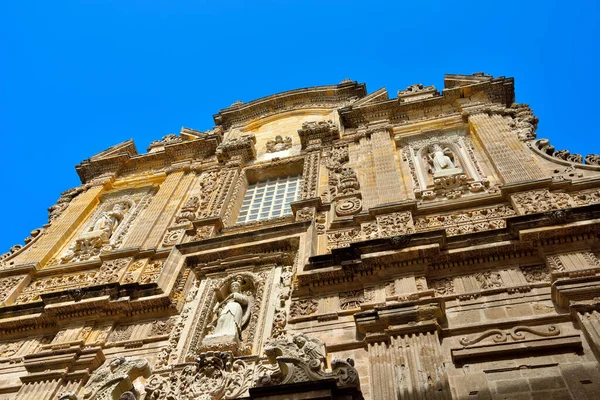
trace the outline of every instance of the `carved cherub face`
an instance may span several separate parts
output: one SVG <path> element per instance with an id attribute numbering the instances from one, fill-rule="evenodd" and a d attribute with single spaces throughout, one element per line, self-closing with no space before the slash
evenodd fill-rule
<path id="1" fill-rule="evenodd" d="M 302 336 L 297 336 L 293 338 L 295 344 L 300 348 L 302 348 L 306 342 L 306 339 Z"/>

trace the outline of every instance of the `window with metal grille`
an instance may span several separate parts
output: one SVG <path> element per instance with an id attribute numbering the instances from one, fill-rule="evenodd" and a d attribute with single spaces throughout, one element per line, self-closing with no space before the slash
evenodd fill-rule
<path id="1" fill-rule="evenodd" d="M 301 176 L 286 176 L 267 180 L 250 185 L 247 190 L 236 222 L 241 223 L 263 220 L 292 214 L 290 203 L 298 200 L 302 184 Z"/>

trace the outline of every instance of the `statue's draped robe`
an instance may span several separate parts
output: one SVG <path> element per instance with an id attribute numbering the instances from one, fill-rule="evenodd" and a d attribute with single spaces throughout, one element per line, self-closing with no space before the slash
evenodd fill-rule
<path id="1" fill-rule="evenodd" d="M 228 336 L 232 335 L 237 336 L 241 330 L 244 311 L 243 310 L 243 305 L 247 305 L 248 301 L 247 297 L 240 293 L 232 293 L 224 302 L 221 306 L 216 326 L 213 332 L 212 336 Z"/>

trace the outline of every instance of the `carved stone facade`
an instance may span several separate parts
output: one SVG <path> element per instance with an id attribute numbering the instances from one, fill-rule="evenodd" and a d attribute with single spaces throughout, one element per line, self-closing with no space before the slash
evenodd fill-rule
<path id="1" fill-rule="evenodd" d="M 83 184 L 63 193 L 49 212 L 49 222 L 0 256 L 0 399 L 124 400 L 329 398 L 334 399 L 596 399 L 600 390 L 600 157 L 555 150 L 546 139 L 537 139 L 537 119 L 529 106 L 515 103 L 513 79 L 480 74 L 444 76 L 444 91 L 422 84 L 411 85 L 391 100 L 385 88 L 367 94 L 366 85 L 347 80 L 335 85 L 288 91 L 246 103 L 238 102 L 214 115 L 215 127 L 204 132 L 187 128 L 151 143 L 146 154 L 138 154 L 132 140 L 113 146 L 75 166 Z M 249 217 L 237 224 L 241 210 Z"/>

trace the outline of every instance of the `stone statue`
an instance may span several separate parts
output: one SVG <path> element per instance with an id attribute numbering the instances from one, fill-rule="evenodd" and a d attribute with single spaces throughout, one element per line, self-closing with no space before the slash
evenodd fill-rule
<path id="1" fill-rule="evenodd" d="M 214 305 L 213 314 L 216 318 L 216 325 L 213 330 L 212 334 L 206 336 L 203 342 L 210 342 L 221 341 L 226 342 L 233 341 L 238 342 L 241 338 L 241 333 L 244 325 L 247 321 L 250 315 L 250 309 L 248 306 L 250 299 L 249 297 L 241 293 L 241 284 L 239 280 L 234 280 L 230 285 L 230 294 L 223 300 Z"/>
<path id="2" fill-rule="evenodd" d="M 430 171 L 435 177 L 441 175 L 448 175 L 462 172 L 462 170 L 456 166 L 453 152 L 448 148 L 443 148 L 438 144 L 434 144 L 427 156 Z"/>
<path id="3" fill-rule="evenodd" d="M 99 232 L 103 233 L 105 240 L 109 239 L 117 228 L 124 217 L 126 211 L 121 203 L 118 203 L 113 206 L 112 210 L 103 213 L 90 230 L 90 232 Z"/>

